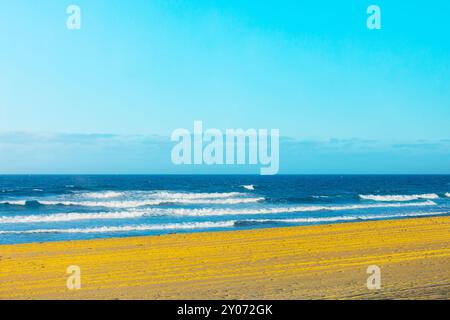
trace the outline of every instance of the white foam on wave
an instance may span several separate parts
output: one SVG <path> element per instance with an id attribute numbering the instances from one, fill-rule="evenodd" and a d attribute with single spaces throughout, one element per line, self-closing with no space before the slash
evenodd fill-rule
<path id="1" fill-rule="evenodd" d="M 169 198 L 164 200 L 160 199 L 136 200 L 112 201 L 76 201 L 54 200 L 39 200 L 38 203 L 42 205 L 57 205 L 70 206 L 93 207 L 118 208 L 135 208 L 147 206 L 157 206 L 163 204 L 236 204 L 256 203 L 266 200 L 262 197 L 256 197 L 252 198 L 237 198 L 205 199 L 200 198 L 196 199 L 183 199 Z M 4 204 L 24 206 L 26 205 L 26 200 L 13 200 L 7 201 L 0 202 L 0 204 Z"/>
<path id="2" fill-rule="evenodd" d="M 186 193 L 163 191 L 160 191 L 153 193 L 153 196 L 159 199 L 174 199 L 178 200 L 183 199 L 213 199 L 232 198 L 236 197 L 245 196 L 245 193 L 234 192 L 220 193 Z"/>
<path id="3" fill-rule="evenodd" d="M 242 187 L 247 190 L 254 191 L 252 190 L 256 190 L 255 189 L 254 185 L 243 185 Z"/>
<path id="4" fill-rule="evenodd" d="M 200 200 L 202 199 L 196 200 L 181 200 L 180 203 L 191 204 L 237 204 L 254 203 L 263 201 L 266 199 L 263 197 L 256 197 L 254 198 L 237 198 L 227 199 L 207 200 Z"/>
<path id="5" fill-rule="evenodd" d="M 431 206 L 436 205 L 433 201 L 429 201 L 417 203 L 403 203 L 364 205 L 332 206 L 314 206 L 292 207 L 279 207 L 255 209 L 239 209 L 221 208 L 213 209 L 209 208 L 195 209 L 176 208 L 160 209 L 137 209 L 133 211 L 110 212 L 94 213 L 62 213 L 43 215 L 0 216 L 0 224 L 30 223 L 61 222 L 84 220 L 119 219 L 136 218 L 155 215 L 160 216 L 172 215 L 179 216 L 189 216 L 193 217 L 206 216 L 239 215 L 248 215 L 269 214 L 302 212 L 329 211 L 349 210 L 377 208 Z"/>
<path id="6" fill-rule="evenodd" d="M 211 216 L 234 215 L 248 215 L 267 214 L 288 213 L 303 212 L 326 211 L 353 210 L 361 209 L 382 208 L 408 207 L 433 206 L 437 204 L 434 202 L 429 200 L 424 202 L 410 203 L 373 204 L 361 205 L 326 206 L 309 206 L 287 207 L 278 207 L 255 209 L 251 209 L 239 208 L 241 209 L 219 208 L 214 209 L 210 208 L 192 209 L 179 208 L 157 209 L 153 208 L 143 210 L 149 214 L 153 214 L 162 215 L 160 214 L 183 216 Z"/>
<path id="7" fill-rule="evenodd" d="M 450 197 L 450 193 L 446 192 L 448 193 L 445 193 L 446 198 L 447 197 Z"/>
<path id="8" fill-rule="evenodd" d="M 178 223 L 154 225 L 139 225 L 117 226 L 85 228 L 56 229 L 40 229 L 17 231 L 0 231 L 0 234 L 24 234 L 47 233 L 80 233 L 84 234 L 89 233 L 110 233 L 119 232 L 140 231 L 163 230 L 175 230 L 198 229 L 220 228 L 233 227 L 235 222 L 236 221 L 224 221 L 220 222 L 202 222 L 182 223 Z"/>
<path id="9" fill-rule="evenodd" d="M 59 205 L 72 206 L 95 207 L 120 208 L 134 208 L 146 206 L 155 206 L 163 204 L 231 204 L 235 204 L 256 203 L 264 200 L 263 196 L 256 198 L 245 198 L 201 199 L 190 199 L 178 198 L 158 199 L 154 200 L 150 199 L 146 200 L 135 200 L 113 201 L 57 201 L 40 200 L 39 203 L 46 205 Z"/>
<path id="10" fill-rule="evenodd" d="M 116 198 L 120 197 L 124 195 L 124 192 L 110 191 L 105 191 L 101 192 L 91 192 L 81 193 L 80 195 L 87 198 L 100 199 L 105 199 Z"/>
<path id="11" fill-rule="evenodd" d="M 440 197 L 436 194 L 432 193 L 431 194 L 427 194 L 407 195 L 359 195 L 360 198 L 364 200 L 369 200 L 386 202 L 393 201 L 408 201 L 426 199 L 437 199 Z"/>
<path id="12" fill-rule="evenodd" d="M 332 222 L 347 221 L 384 219 L 408 217 L 434 216 L 447 214 L 450 212 L 420 212 L 418 213 L 390 214 L 381 215 L 349 216 L 326 217 L 320 218 L 305 218 L 283 219 L 259 219 L 239 221 L 237 220 L 232 220 L 217 222 L 195 222 L 177 223 L 153 225 L 134 225 L 85 228 L 53 229 L 40 229 L 16 231 L 12 230 L 6 231 L 0 231 L 0 234 L 25 234 L 48 233 L 79 233 L 83 234 L 90 233 L 111 233 L 120 232 L 141 231 L 164 230 L 178 230 L 199 229 L 222 228 L 227 228 L 235 226 L 238 222 L 279 223 L 309 223 Z"/>
<path id="13" fill-rule="evenodd" d="M 113 219 L 119 219 L 136 218 L 141 217 L 145 214 L 143 212 L 129 211 L 122 212 L 116 212 L 94 213 L 63 213 L 44 215 L 37 215 L 15 216 L 0 216 L 0 224 L 7 224 L 30 223 L 38 223 L 59 222 L 63 222 L 85 220 Z"/>
<path id="14" fill-rule="evenodd" d="M 237 197 L 246 195 L 244 193 L 232 192 L 220 193 L 216 192 L 210 193 L 194 193 L 182 192 L 160 191 L 148 191 L 136 190 L 134 191 L 120 191 L 122 192 L 114 191 L 88 192 L 79 193 L 78 196 L 86 198 L 90 198 L 103 199 L 123 197 L 130 198 L 158 199 L 216 199 Z"/>
<path id="15" fill-rule="evenodd" d="M 72 206 L 95 207 L 120 208 L 135 208 L 145 206 L 155 206 L 163 204 L 234 204 L 256 203 L 265 200 L 263 197 L 249 197 L 244 193 L 235 192 L 221 193 L 185 193 L 162 191 L 126 191 L 122 192 L 110 191 L 94 192 L 80 193 L 70 197 L 63 197 L 54 199 L 38 198 L 30 202 L 45 205 L 59 205 Z M 23 206 L 27 205 L 27 200 L 9 200 L 0 202 L 2 204 L 18 205 Z"/>
<path id="16" fill-rule="evenodd" d="M 148 200 L 132 201 L 134 200 L 126 201 L 73 201 L 43 200 L 39 200 L 39 203 L 43 205 L 57 205 L 72 206 L 93 207 L 97 207 L 120 208 L 133 208 L 143 206 L 159 205 L 163 202 L 156 200 Z"/>
<path id="17" fill-rule="evenodd" d="M 251 222 L 259 222 L 263 223 L 267 222 L 290 223 L 302 223 L 325 222 L 352 221 L 355 220 L 365 220 L 386 219 L 395 218 L 410 217 L 433 216 L 448 214 L 450 212 L 420 212 L 418 213 L 390 214 L 378 215 L 370 215 L 348 216 L 325 217 L 321 218 L 305 218 L 283 219 L 259 219 L 245 220 Z"/>

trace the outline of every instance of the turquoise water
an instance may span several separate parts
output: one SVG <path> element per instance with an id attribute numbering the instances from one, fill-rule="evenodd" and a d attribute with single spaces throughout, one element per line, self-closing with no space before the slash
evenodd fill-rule
<path id="1" fill-rule="evenodd" d="M 0 244 L 21 243 L 165 234 L 170 233 L 233 230 L 330 223 L 446 215 L 450 214 L 450 175 L 347 175 L 304 176 L 300 175 L 263 176 L 237 175 L 227 176 L 139 175 L 135 176 L 117 175 L 106 176 L 72 175 L 62 176 L 19 175 L 15 176 L 0 176 Z"/>

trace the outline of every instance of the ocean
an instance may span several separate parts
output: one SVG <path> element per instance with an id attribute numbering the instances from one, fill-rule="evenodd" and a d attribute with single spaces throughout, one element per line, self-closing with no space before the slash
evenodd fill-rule
<path id="1" fill-rule="evenodd" d="M 193 232 L 237 230 L 378 220 L 450 215 L 450 175 L 285 175 L 271 176 L 237 175 L 0 175 L 0 244 L 26 243 L 71 240 L 152 235 Z"/>

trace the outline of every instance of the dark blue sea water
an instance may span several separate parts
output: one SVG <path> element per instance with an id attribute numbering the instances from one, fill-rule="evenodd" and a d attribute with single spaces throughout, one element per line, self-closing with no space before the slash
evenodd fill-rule
<path id="1" fill-rule="evenodd" d="M 207 175 L 189 176 L 139 175 L 135 176 L 119 175 L 102 176 L 72 175 L 51 176 L 39 175 L 22 175 L 18 176 L 0 176 L 0 244 L 151 235 L 171 233 L 247 229 L 360 221 L 446 215 L 450 213 L 450 175 L 407 175 L 307 176 L 227 176 Z"/>

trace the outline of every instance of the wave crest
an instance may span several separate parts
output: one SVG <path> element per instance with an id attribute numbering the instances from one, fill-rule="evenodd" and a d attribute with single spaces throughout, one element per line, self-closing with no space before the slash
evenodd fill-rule
<path id="1" fill-rule="evenodd" d="M 255 209 L 243 209 L 245 208 L 237 209 L 224 208 L 208 209 L 204 208 L 200 209 L 170 208 L 171 209 L 146 209 L 147 214 L 164 214 L 182 216 L 211 216 L 234 215 L 248 215 L 267 214 L 288 213 L 303 212 L 326 211 L 354 210 L 359 209 L 382 208 L 408 207 L 431 206 L 436 205 L 436 202 L 430 201 L 411 203 L 402 203 L 380 204 L 354 205 L 332 206 L 311 206 L 289 207 L 279 207 Z"/>
<path id="2" fill-rule="evenodd" d="M 131 211 L 126 211 L 124 212 L 116 212 L 94 213 L 63 213 L 44 215 L 10 216 L 0 216 L 0 224 L 9 224 L 32 223 L 64 222 L 84 220 L 114 219 L 119 219 L 136 218 L 141 217 L 145 214 L 141 212 Z"/>
<path id="3" fill-rule="evenodd" d="M 360 198 L 364 200 L 369 200 L 385 202 L 394 201 L 408 201 L 426 199 L 437 199 L 440 197 L 436 194 L 432 193 L 433 194 L 428 194 L 406 195 L 359 195 Z"/>
<path id="4" fill-rule="evenodd" d="M 104 191 L 102 192 L 88 192 L 80 194 L 81 195 L 84 197 L 88 198 L 99 199 L 105 199 L 116 198 L 120 197 L 124 195 L 124 192 L 110 191 Z"/>
<path id="5" fill-rule="evenodd" d="M 421 212 L 417 213 L 411 213 L 383 215 L 349 216 L 326 217 L 318 218 L 305 218 L 283 219 L 265 219 L 243 220 L 232 220 L 217 222 L 192 222 L 149 225 L 106 226 L 102 227 L 82 228 L 56 229 L 40 229 L 16 231 L 12 230 L 4 231 L 0 231 L 0 234 L 25 234 L 48 233 L 79 233 L 83 234 L 90 233 L 109 233 L 122 232 L 141 231 L 164 230 L 179 230 L 200 229 L 223 228 L 227 228 L 235 226 L 250 226 L 254 224 L 287 223 L 310 223 L 331 222 L 346 221 L 369 220 L 396 218 L 430 216 L 434 216 L 447 214 L 450 212 Z"/>
<path id="6" fill-rule="evenodd" d="M 411 213 L 383 215 L 350 216 L 325 217 L 321 218 L 305 218 L 283 219 L 261 219 L 247 220 L 237 221 L 236 225 L 256 223 L 304 223 L 335 222 L 342 221 L 365 220 L 387 219 L 391 218 L 414 217 L 444 215 L 450 212 L 420 212 L 418 213 Z"/>
<path id="7" fill-rule="evenodd" d="M 33 205 L 62 206 L 98 207 L 113 208 L 135 208 L 147 206 L 157 206 L 165 204 L 241 204 L 256 203 L 266 200 L 262 197 L 255 198 L 238 198 L 206 199 L 199 198 L 197 199 L 185 199 L 169 198 L 164 200 L 160 199 L 138 200 L 110 201 L 75 201 L 53 200 L 43 200 L 35 201 L 37 200 L 30 201 L 24 200 L 6 201 L 0 202 L 0 204 L 6 205 L 29 206 Z"/>
<path id="8" fill-rule="evenodd" d="M 180 193 L 164 191 L 159 191 L 152 194 L 157 198 L 162 199 L 174 199 L 178 200 L 183 199 L 183 200 L 190 199 L 213 199 L 232 198 L 236 197 L 245 196 L 245 193 L 234 192 L 218 193 Z"/>
<path id="9" fill-rule="evenodd" d="M 84 228 L 56 229 L 41 229 L 17 231 L 0 231 L 0 234 L 24 234 L 47 233 L 83 233 L 81 234 L 90 233 L 107 233 L 120 232 L 141 231 L 164 230 L 175 230 L 198 229 L 220 228 L 233 227 L 235 222 L 236 221 L 224 221 L 222 222 L 203 222 L 181 223 L 150 225 L 139 225 L 119 226 Z"/>

